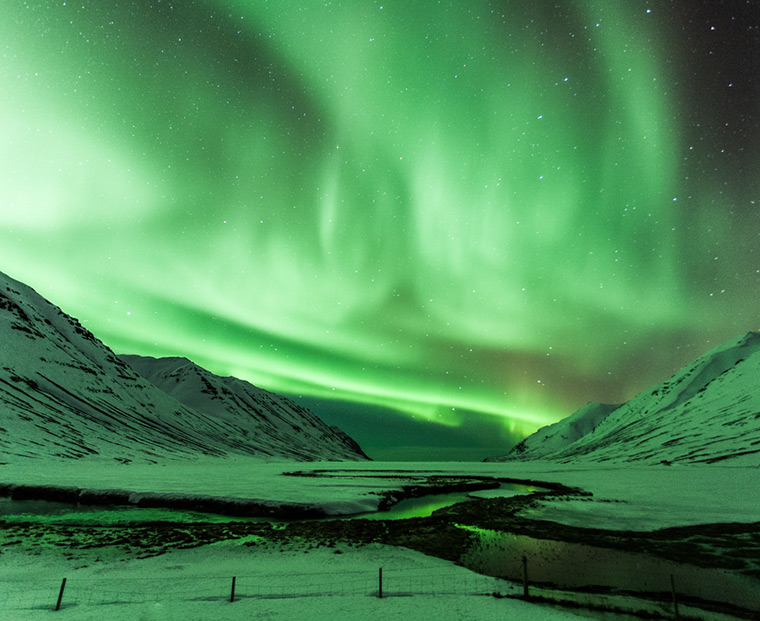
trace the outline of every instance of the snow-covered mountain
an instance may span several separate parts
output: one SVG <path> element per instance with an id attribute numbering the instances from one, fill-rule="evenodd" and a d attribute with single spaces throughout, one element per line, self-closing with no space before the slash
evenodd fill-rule
<path id="1" fill-rule="evenodd" d="M 0 461 L 7 462 L 23 457 L 55 457 L 78 458 L 96 455 L 121 461 L 160 461 L 168 459 L 194 459 L 201 455 L 221 456 L 239 454 L 275 459 L 312 460 L 358 460 L 367 458 L 353 440 L 288 400 L 230 378 L 218 378 L 187 362 L 174 368 L 188 376 L 194 371 L 198 381 L 185 380 L 169 394 L 144 378 L 72 318 L 25 285 L 0 272 Z M 192 395 L 193 386 L 216 391 L 222 407 L 214 408 L 211 394 Z"/>
<path id="2" fill-rule="evenodd" d="M 760 334 L 751 332 L 744 336 L 720 345 L 699 358 L 669 379 L 620 406 L 589 404 L 566 419 L 537 431 L 515 447 L 507 455 L 489 459 L 495 461 L 546 459 L 567 462 L 711 463 L 727 460 L 736 465 L 760 465 Z"/>
<path id="3" fill-rule="evenodd" d="M 621 405 L 590 403 L 568 417 L 550 425 L 543 427 L 524 439 L 514 447 L 508 455 L 509 460 L 526 460 L 542 458 L 565 448 L 589 433 L 610 413 Z"/>
<path id="4" fill-rule="evenodd" d="M 242 437 L 253 435 L 257 447 L 292 459 L 325 459 L 324 452 L 329 451 L 335 453 L 334 459 L 341 459 L 350 454 L 366 458 L 359 445 L 339 428 L 327 425 L 312 412 L 288 399 L 257 387 L 238 378 L 217 376 L 187 359 L 177 357 L 157 358 L 122 354 L 120 358 L 147 380 L 189 408 L 233 425 L 247 423 L 241 430 Z"/>

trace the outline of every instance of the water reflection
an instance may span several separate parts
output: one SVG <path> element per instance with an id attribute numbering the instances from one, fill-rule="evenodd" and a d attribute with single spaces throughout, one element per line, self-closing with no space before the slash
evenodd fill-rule
<path id="1" fill-rule="evenodd" d="M 532 492 L 536 489 L 526 485 L 502 483 L 499 488 L 466 492 L 459 492 L 427 495 L 416 498 L 407 498 L 391 506 L 388 511 L 372 512 L 348 516 L 342 519 L 361 519 L 392 520 L 429 517 L 436 510 L 462 502 L 466 502 L 481 498 L 489 498 L 508 497 Z"/>
<path id="2" fill-rule="evenodd" d="M 468 527 L 462 527 L 478 534 L 477 542 L 461 560 L 466 567 L 483 574 L 520 581 L 523 575 L 522 557 L 528 558 L 528 578 L 531 583 L 548 584 L 563 588 L 606 587 L 622 591 L 670 594 L 670 575 L 674 576 L 678 594 L 716 602 L 728 603 L 752 610 L 760 611 L 760 582 L 734 572 L 673 562 L 644 554 L 598 547 L 590 545 L 539 539 L 515 534 Z"/>
<path id="3" fill-rule="evenodd" d="M 72 512 L 89 513 L 93 513 L 108 509 L 108 507 L 92 505 L 84 505 L 60 502 L 40 500 L 15 500 L 5 497 L 0 497 L 0 518 L 18 517 L 27 516 L 58 516 L 67 514 Z"/>

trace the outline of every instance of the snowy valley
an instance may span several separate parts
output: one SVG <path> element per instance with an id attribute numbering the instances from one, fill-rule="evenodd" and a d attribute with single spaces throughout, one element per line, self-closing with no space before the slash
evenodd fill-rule
<path id="1" fill-rule="evenodd" d="M 712 350 L 662 384 L 619 406 L 592 404 L 529 437 L 507 455 L 484 463 L 372 463 L 352 439 L 291 401 L 235 378 L 217 376 L 185 359 L 116 355 L 76 321 L 24 285 L 0 274 L 0 555 L 0 601 L 15 619 L 35 619 L 57 606 L 60 619 L 174 619 L 312 618 L 527 619 L 614 618 L 629 613 L 669 619 L 678 608 L 688 618 L 727 621 L 760 615 L 760 479 L 757 468 L 760 451 L 760 335 L 751 333 Z M 430 509 L 399 518 L 384 511 L 412 499 L 430 500 Z M 460 494 L 444 502 L 437 495 L 454 491 Z"/>

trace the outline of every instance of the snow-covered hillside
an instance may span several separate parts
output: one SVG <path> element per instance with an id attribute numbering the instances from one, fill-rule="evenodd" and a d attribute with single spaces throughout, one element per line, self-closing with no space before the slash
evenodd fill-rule
<path id="1" fill-rule="evenodd" d="M 253 438 L 260 451 L 298 460 L 309 459 L 345 459 L 347 455 L 365 457 L 359 445 L 340 429 L 326 424 L 310 411 L 279 395 L 267 391 L 234 377 L 220 377 L 184 358 L 156 358 L 122 354 L 120 358 L 147 380 L 188 407 L 229 424 L 241 426 L 241 440 Z"/>
<path id="2" fill-rule="evenodd" d="M 97 455 L 122 461 L 162 461 L 166 459 L 192 459 L 201 454 L 216 456 L 243 454 L 268 458 L 306 460 L 323 459 L 367 459 L 357 445 L 304 410 L 264 390 L 272 413 L 264 424 L 258 413 L 247 411 L 248 403 L 241 399 L 238 417 L 228 408 L 219 411 L 189 407 L 143 378 L 80 324 L 25 285 L 0 272 L 0 460 L 4 463 L 18 458 L 51 456 L 73 458 Z"/>
<path id="3" fill-rule="evenodd" d="M 543 458 L 565 448 L 589 433 L 610 413 L 621 405 L 590 403 L 568 417 L 550 425 L 543 427 L 524 439 L 514 447 L 507 457 L 511 460 L 526 460 Z M 501 461 L 497 457 L 494 461 Z"/>
<path id="4" fill-rule="evenodd" d="M 665 463 L 676 462 L 711 463 L 727 460 L 736 465 L 760 465 L 760 333 L 750 333 L 716 347 L 677 373 L 667 381 L 643 393 L 619 407 L 590 404 L 564 420 L 539 430 L 516 447 L 507 455 L 492 459 L 498 461 L 533 459 L 549 459 L 564 462 L 622 462 Z"/>

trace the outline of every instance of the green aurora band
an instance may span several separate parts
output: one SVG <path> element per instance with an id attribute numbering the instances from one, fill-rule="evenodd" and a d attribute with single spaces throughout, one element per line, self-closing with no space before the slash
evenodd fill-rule
<path id="1" fill-rule="evenodd" d="M 57 302 L 118 352 L 187 356 L 217 373 L 236 375 L 278 392 L 356 403 L 378 406 L 449 426 L 497 416 L 505 433 L 492 446 L 558 419 L 589 400 L 623 400 L 708 348 L 709 339 L 726 338 L 757 325 L 757 259 L 748 255 L 758 221 L 725 216 L 742 197 L 716 191 L 683 162 L 693 140 L 679 120 L 683 107 L 656 2 L 415 2 L 205 1 L 92 3 L 34 1 L 8 3 L 2 22 L 0 216 L 0 268 Z"/>

